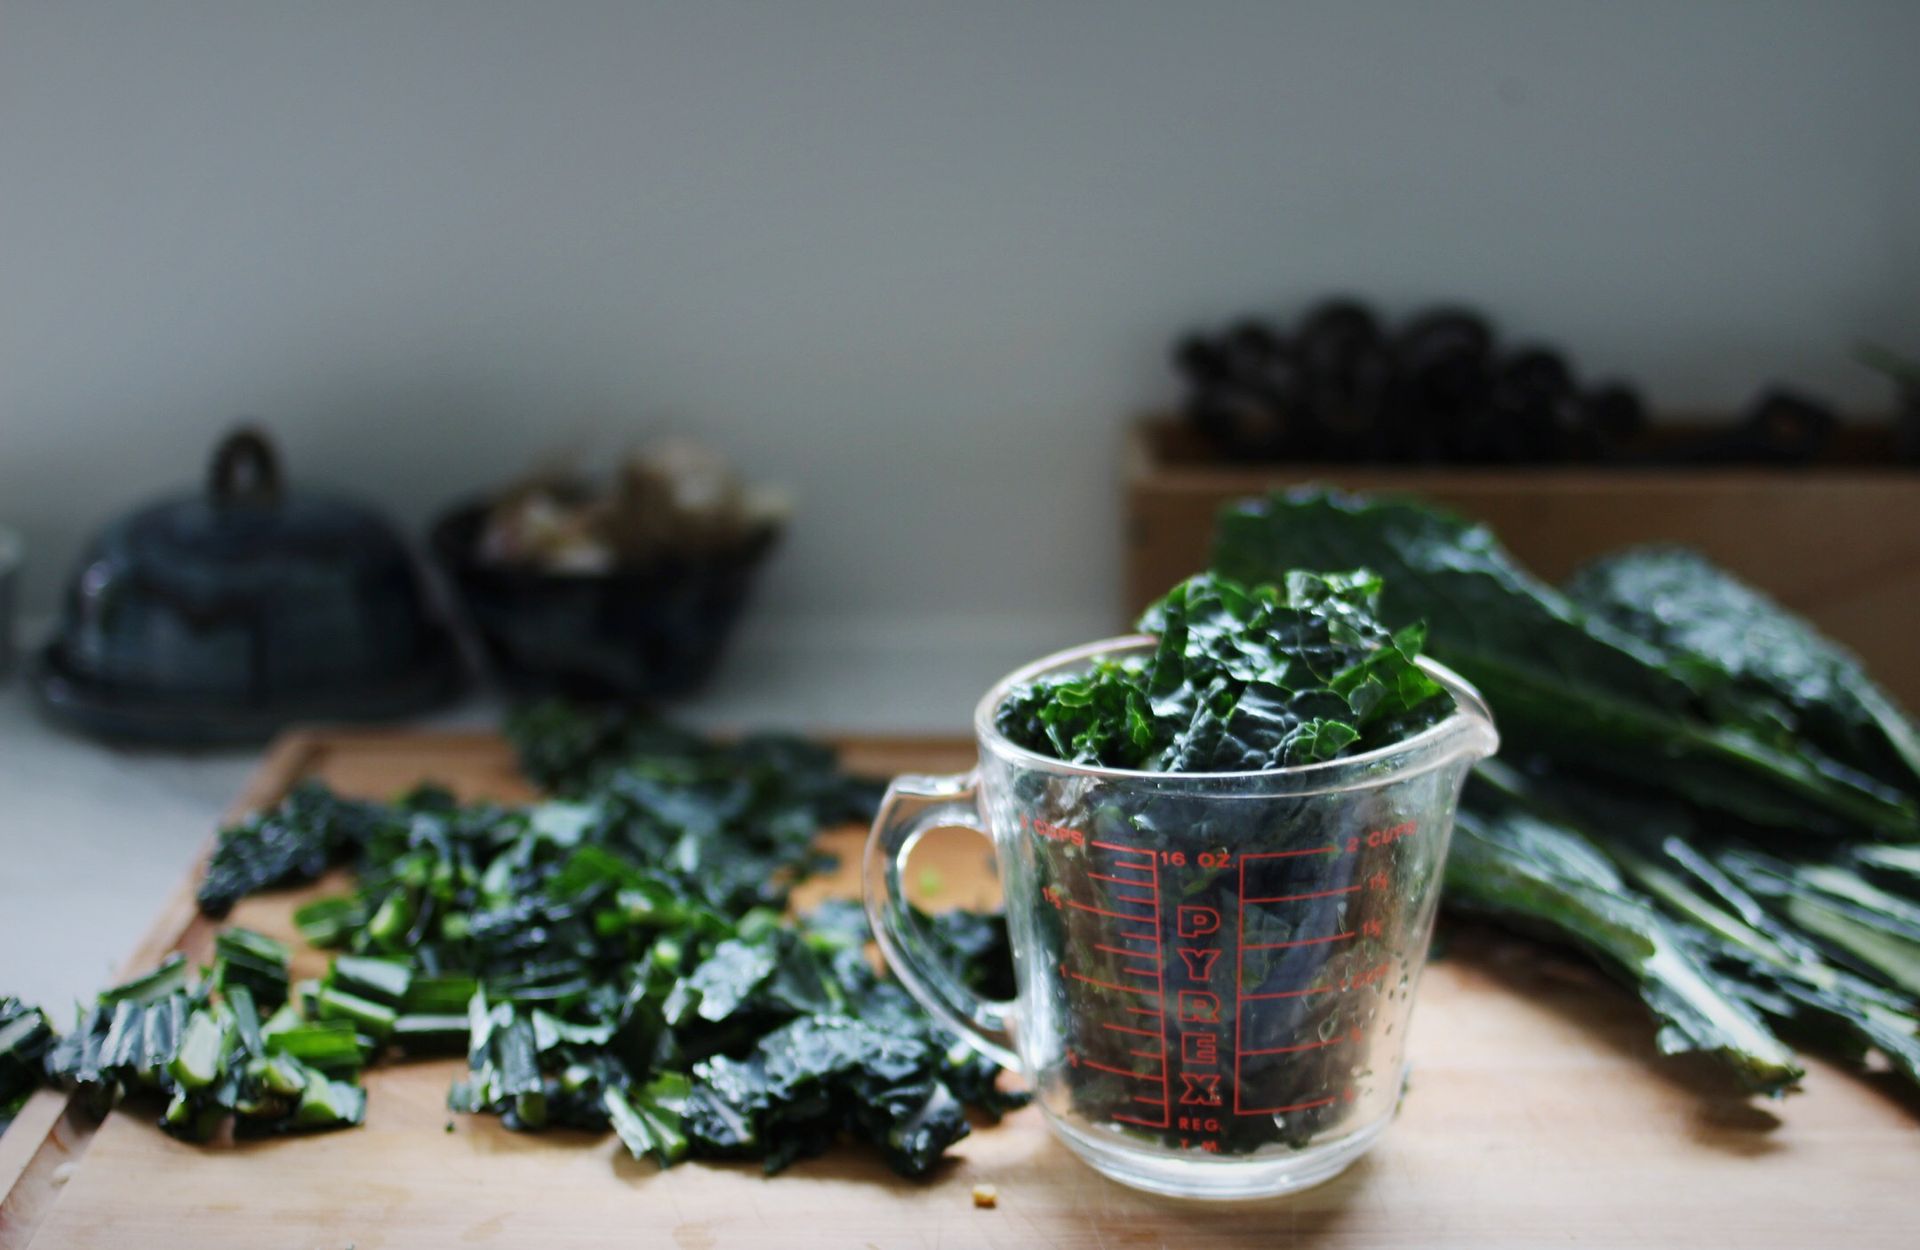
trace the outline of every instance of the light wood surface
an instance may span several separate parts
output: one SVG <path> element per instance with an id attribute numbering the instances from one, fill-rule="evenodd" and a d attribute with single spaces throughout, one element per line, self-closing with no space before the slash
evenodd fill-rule
<path id="1" fill-rule="evenodd" d="M 1847 464 L 1805 469 L 1525 467 L 1224 466 L 1195 463 L 1180 454 L 1180 429 L 1156 424 L 1132 430 L 1126 464 L 1127 551 L 1126 592 L 1129 618 L 1179 580 L 1206 565 L 1217 511 L 1227 502 L 1313 481 L 1357 491 L 1419 496 L 1488 524 L 1522 564 L 1554 583 L 1590 560 L 1630 545 L 1663 542 L 1691 545 L 1808 618 L 1861 656 L 1878 679 L 1911 709 L 1920 710 L 1920 650 L 1913 646 L 1916 618 L 1920 618 L 1920 472 L 1908 465 Z"/>
<path id="2" fill-rule="evenodd" d="M 841 1248 L 1314 1246 L 1354 1250 L 1593 1246 L 1912 1248 L 1920 1219 L 1920 1107 L 1885 1076 L 1854 1076 L 1815 1062 L 1804 1095 L 1765 1106 L 1740 1099 L 1709 1067 L 1658 1058 L 1637 1005 L 1575 963 L 1489 933 L 1459 932 L 1423 982 L 1414 1037 L 1415 1077 L 1400 1120 L 1375 1152 L 1335 1182 L 1289 1199 L 1218 1207 L 1139 1194 L 1097 1176 L 1051 1139 L 1031 1109 L 975 1132 L 931 1182 L 907 1184 L 852 1147 L 767 1180 L 750 1166 L 684 1165 L 666 1172 L 629 1160 L 609 1136 L 509 1134 L 493 1118 L 449 1116 L 443 1099 L 457 1062 L 404 1063 L 370 1071 L 367 1126 L 332 1135 L 200 1148 L 173 1142 L 138 1114 L 116 1113 L 95 1131 L 60 1114 L 52 1094 L 0 1140 L 0 1246 L 378 1250 L 406 1247 Z M 319 775 L 346 792 L 385 796 L 424 778 L 447 782 L 465 797 L 525 797 L 506 749 L 488 736 L 299 734 L 276 749 L 241 806 L 267 802 L 299 775 Z M 994 897 L 981 844 L 958 832 L 927 848 L 940 902 L 978 904 Z M 849 762 L 875 772 L 960 770 L 971 758 L 963 742 L 850 742 Z M 175 947 L 205 957 L 214 927 L 192 914 L 188 882 L 133 962 Z M 246 900 L 232 920 L 286 937 L 300 892 Z M 847 863 L 808 895 L 850 890 L 858 829 L 828 835 Z M 998 1187 L 998 1209 L 975 1209 L 970 1190 L 981 1182 Z M 325 955 L 302 950 L 298 973 L 318 973 Z"/>

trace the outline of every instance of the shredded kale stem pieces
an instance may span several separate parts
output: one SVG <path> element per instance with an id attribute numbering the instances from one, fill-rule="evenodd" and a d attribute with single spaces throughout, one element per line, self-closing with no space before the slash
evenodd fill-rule
<path id="1" fill-rule="evenodd" d="M 204 1143 L 230 1126 L 236 1137 L 294 1133 L 358 1125 L 364 1118 L 366 1098 L 357 1078 L 372 1043 L 352 1026 L 309 1023 L 288 1003 L 290 951 L 285 945 L 257 933 L 231 928 L 216 937 L 214 965 L 196 979 L 178 953 L 150 972 L 104 992 L 82 1012 L 75 1028 L 54 1041 L 43 1056 L 46 1079 L 75 1093 L 81 1106 L 98 1115 L 129 1100 L 145 1100 L 160 1108 L 159 1127 L 182 1140 Z M 330 1047 L 314 1045 L 314 1034 L 324 1032 L 334 1040 Z"/>
<path id="2" fill-rule="evenodd" d="M 199 895 L 203 911 L 218 918 L 249 892 L 311 881 L 336 864 L 352 868 L 356 889 L 300 907 L 294 921 L 309 943 L 338 950 L 324 978 L 293 983 L 286 944 L 239 928 L 217 935 L 214 964 L 196 979 L 181 957 L 99 997 L 72 1032 L 55 1040 L 41 1014 L 0 999 L 0 1114 L 44 1078 L 73 1090 L 97 1113 L 130 1099 L 157 1101 L 162 1128 L 189 1141 L 234 1133 L 295 1132 L 361 1123 L 366 1107 L 361 1071 L 384 1055 L 465 1055 L 468 1071 L 448 1095 L 453 1110 L 498 1115 L 510 1129 L 611 1129 L 633 1153 L 668 1165 L 688 1157 L 757 1159 L 770 1173 L 848 1137 L 865 1142 L 901 1175 L 924 1176 L 970 1128 L 969 1113 L 996 1118 L 1028 1097 L 999 1087 L 1000 1069 L 938 1026 L 870 961 L 864 912 L 854 903 L 830 903 L 797 920 L 785 915 L 791 886 L 829 863 L 815 840 L 826 826 L 871 819 L 879 787 L 841 771 L 832 750 L 789 736 L 714 742 L 635 716 L 550 703 L 514 715 L 508 729 L 528 773 L 557 797 L 525 807 L 459 802 L 445 789 L 425 785 L 389 804 L 342 797 L 317 784 L 300 785 L 275 807 L 222 832 Z M 1002 918 L 954 911 L 926 919 L 969 981 L 1005 993 L 1011 965 Z"/>
<path id="3" fill-rule="evenodd" d="M 1144 615 L 1139 625 L 1159 638 L 1150 657 L 1101 658 L 1086 673 L 1050 676 L 1014 692 L 995 713 L 998 730 L 1018 745 L 1072 762 L 1121 769 L 1186 773 L 1257 771 L 1320 762 L 1381 747 L 1411 736 L 1452 711 L 1446 691 L 1417 665 L 1425 630 L 1417 622 L 1391 632 L 1377 616 L 1382 581 L 1364 568 L 1338 574 L 1288 570 L 1266 583 L 1248 586 L 1216 574 L 1200 574 L 1174 588 Z"/>

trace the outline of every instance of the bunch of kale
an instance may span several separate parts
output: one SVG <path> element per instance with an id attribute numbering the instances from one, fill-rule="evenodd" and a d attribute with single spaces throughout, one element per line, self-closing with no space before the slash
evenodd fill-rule
<path id="1" fill-rule="evenodd" d="M 310 879 L 334 862 L 353 866 L 356 890 L 301 907 L 295 921 L 309 942 L 344 950 L 325 983 L 296 987 L 292 998 L 311 1021 L 346 1024 L 371 1053 L 465 1050 L 470 1072 L 449 1095 L 453 1110 L 499 1114 L 511 1128 L 612 1128 L 632 1151 L 668 1164 L 689 1156 L 760 1159 L 770 1172 L 849 1135 L 872 1144 L 899 1173 L 922 1176 L 968 1128 L 968 1108 L 994 1117 L 1026 1098 L 995 1087 L 999 1069 L 941 1030 L 869 962 L 859 908 L 832 905 L 797 923 L 783 915 L 790 886 L 824 864 L 815 836 L 827 825 L 871 818 L 875 787 L 840 771 L 832 751 L 798 739 L 764 736 L 720 744 L 621 714 L 548 704 L 515 716 L 508 727 L 530 776 L 561 797 L 526 807 L 459 803 L 445 790 L 425 786 L 389 804 L 339 798 L 319 786 L 300 787 L 276 808 L 222 834 L 200 897 L 217 914 L 248 891 Z M 1001 924 L 957 913 L 934 921 L 951 950 L 971 954 L 975 976 L 1005 975 L 985 965 L 1007 960 Z"/>
<path id="2" fill-rule="evenodd" d="M 1715 1053 L 1751 1088 L 1776 1093 L 1793 1088 L 1803 1071 L 1772 1030 L 1854 1061 L 1878 1050 L 1909 1079 L 1920 1083 L 1920 735 L 1852 657 L 1776 604 L 1691 552 L 1658 548 L 1627 551 L 1594 564 L 1558 590 L 1523 570 L 1485 528 L 1421 506 L 1306 490 L 1238 504 L 1222 514 L 1212 559 L 1218 574 L 1255 581 L 1301 565 L 1373 568 L 1386 581 L 1381 611 L 1389 624 L 1425 623 L 1429 650 L 1485 694 L 1504 737 L 1502 760 L 1483 765 L 1469 784 L 1448 867 L 1446 904 L 1579 945 L 1630 983 L 1661 1022 L 1661 1049 Z"/>

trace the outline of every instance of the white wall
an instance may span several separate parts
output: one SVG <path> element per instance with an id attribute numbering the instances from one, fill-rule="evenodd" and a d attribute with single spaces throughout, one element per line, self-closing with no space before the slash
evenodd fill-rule
<path id="1" fill-rule="evenodd" d="M 759 607 L 793 637 L 886 640 L 903 666 L 925 636 L 1011 660 L 1109 625 L 1118 595 L 1116 438 L 1123 416 L 1171 395 L 1163 348 L 1177 329 L 1257 305 L 1285 311 L 1334 286 L 1403 306 L 1442 295 L 1483 301 L 1512 327 L 1565 342 L 1593 369 L 1637 375 L 1668 406 L 1734 405 L 1774 375 L 1871 407 L 1881 388 L 1845 357 L 1855 335 L 1920 345 L 1920 6 L 1893 3 L 1019 4 L 349 2 L 0 0 L 0 516 L 25 527 L 35 548 L 30 602 L 43 611 L 83 531 L 161 484 L 195 479 L 207 444 L 236 413 L 266 416 L 300 476 L 351 485 L 410 521 L 554 448 L 613 448 L 663 425 L 701 432 L 799 493 L 801 517 Z"/>

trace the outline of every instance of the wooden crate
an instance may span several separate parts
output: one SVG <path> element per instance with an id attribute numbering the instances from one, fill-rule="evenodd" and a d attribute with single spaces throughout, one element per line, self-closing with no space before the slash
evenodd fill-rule
<path id="1" fill-rule="evenodd" d="M 1695 547 L 1803 614 L 1861 655 L 1876 675 L 1909 709 L 1920 709 L 1920 650 L 1913 645 L 1920 611 L 1920 472 L 1893 462 L 1890 441 L 1876 430 L 1851 431 L 1828 462 L 1805 468 L 1456 467 L 1232 464 L 1213 459 L 1190 430 L 1170 420 L 1148 420 L 1132 429 L 1125 466 L 1126 552 L 1125 591 L 1129 616 L 1206 561 L 1215 515 L 1228 501 L 1313 481 L 1363 491 L 1417 495 L 1489 524 L 1518 558 L 1539 575 L 1555 582 L 1592 558 L 1630 544 L 1671 541 Z"/>

